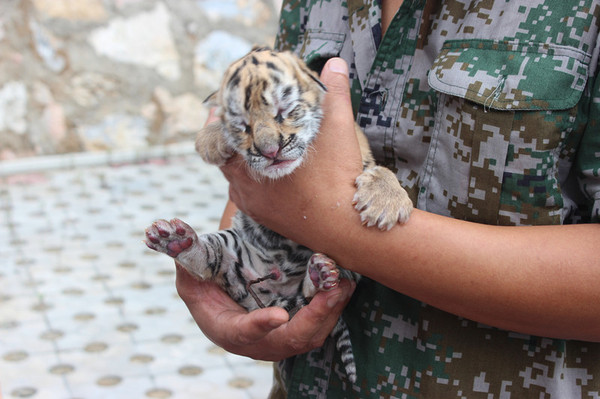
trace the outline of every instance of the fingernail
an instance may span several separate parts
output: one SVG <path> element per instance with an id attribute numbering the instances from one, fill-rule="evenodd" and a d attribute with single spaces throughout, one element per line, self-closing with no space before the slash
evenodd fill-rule
<path id="1" fill-rule="evenodd" d="M 348 67 L 346 63 L 343 59 L 339 58 L 332 58 L 327 62 L 327 66 L 329 70 L 336 73 L 340 73 L 345 75 L 349 75 L 348 68 Z"/>
<path id="2" fill-rule="evenodd" d="M 331 293 L 327 300 L 327 307 L 332 308 L 339 304 L 342 298 L 342 292 L 340 289 L 336 289 L 335 292 Z"/>

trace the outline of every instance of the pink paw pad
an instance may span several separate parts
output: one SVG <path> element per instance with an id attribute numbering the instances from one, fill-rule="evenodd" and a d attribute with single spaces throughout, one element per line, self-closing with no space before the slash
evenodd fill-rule
<path id="1" fill-rule="evenodd" d="M 325 291 L 330 290 L 337 286 L 339 282 L 339 271 L 334 261 L 322 254 L 317 253 L 312 256 L 309 262 L 308 269 L 309 276 L 316 289 Z"/>
<path id="2" fill-rule="evenodd" d="M 151 226 L 146 229 L 146 244 L 149 248 L 168 255 L 175 258 L 182 252 L 191 247 L 194 241 L 195 234 L 193 229 L 179 219 L 174 219 L 170 221 L 162 220 L 155 221 Z"/>

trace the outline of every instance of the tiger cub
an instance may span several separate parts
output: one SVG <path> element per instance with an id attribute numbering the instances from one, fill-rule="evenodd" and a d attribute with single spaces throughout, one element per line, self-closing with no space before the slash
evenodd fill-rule
<path id="1" fill-rule="evenodd" d="M 322 115 L 321 104 L 326 88 L 298 57 L 289 52 L 276 52 L 266 48 L 256 48 L 247 55 L 232 64 L 226 71 L 219 90 L 209 99 L 216 107 L 220 119 L 200 130 L 195 147 L 205 161 L 220 166 L 235 152 L 240 153 L 255 176 L 276 179 L 291 173 L 301 164 L 310 145 L 318 132 Z M 146 243 L 150 248 L 175 258 L 179 264 L 197 278 L 215 281 L 237 302 L 249 311 L 262 307 L 275 306 L 283 307 L 292 315 L 320 290 L 329 290 L 337 285 L 341 277 L 358 278 L 356 274 L 337 268 L 335 262 L 325 255 L 316 253 L 256 223 L 245 214 L 238 212 L 234 218 L 232 228 L 209 234 L 197 235 L 191 227 L 178 219 L 156 221 L 146 231 Z M 375 164 L 365 136 L 357 126 L 356 131 L 360 143 L 365 171 L 356 179 L 357 190 L 353 201 L 364 223 L 370 226 L 376 225 L 383 230 L 389 229 L 397 223 L 407 221 L 412 209 L 412 203 L 392 172 Z M 331 334 L 335 340 L 349 380 L 356 382 L 356 369 L 347 326 L 341 318 Z"/>

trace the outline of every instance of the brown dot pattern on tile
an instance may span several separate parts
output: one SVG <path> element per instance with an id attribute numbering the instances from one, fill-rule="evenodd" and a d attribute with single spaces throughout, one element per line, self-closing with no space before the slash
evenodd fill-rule
<path id="1" fill-rule="evenodd" d="M 91 167 L 44 171 L 31 175 L 0 177 L 0 205 L 3 221 L 0 225 L 0 244 L 0 387 L 5 398 L 227 398 L 266 398 L 271 382 L 271 368 L 249 359 L 229 354 L 214 345 L 202 335 L 176 292 L 174 266 L 170 258 L 150 251 L 142 242 L 145 227 L 156 219 L 185 215 L 185 220 L 200 232 L 216 231 L 227 194 L 227 184 L 216 168 L 203 164 L 197 156 L 184 156 L 161 161 L 127 165 Z"/>

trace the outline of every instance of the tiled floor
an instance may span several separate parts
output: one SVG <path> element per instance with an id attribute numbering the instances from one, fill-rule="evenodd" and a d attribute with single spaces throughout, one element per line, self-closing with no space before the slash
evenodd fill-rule
<path id="1" fill-rule="evenodd" d="M 196 155 L 183 155 L 172 158 L 134 164 L 76 167 L 0 177 L 0 383 L 1 397 L 46 399 L 139 398 L 265 398 L 271 383 L 271 365 L 228 354 L 216 347 L 200 333 L 174 289 L 174 267 L 172 261 L 147 249 L 142 242 L 145 227 L 156 218 L 180 217 L 201 232 L 216 230 L 226 195 L 226 184 L 216 168 L 203 164 Z"/>

